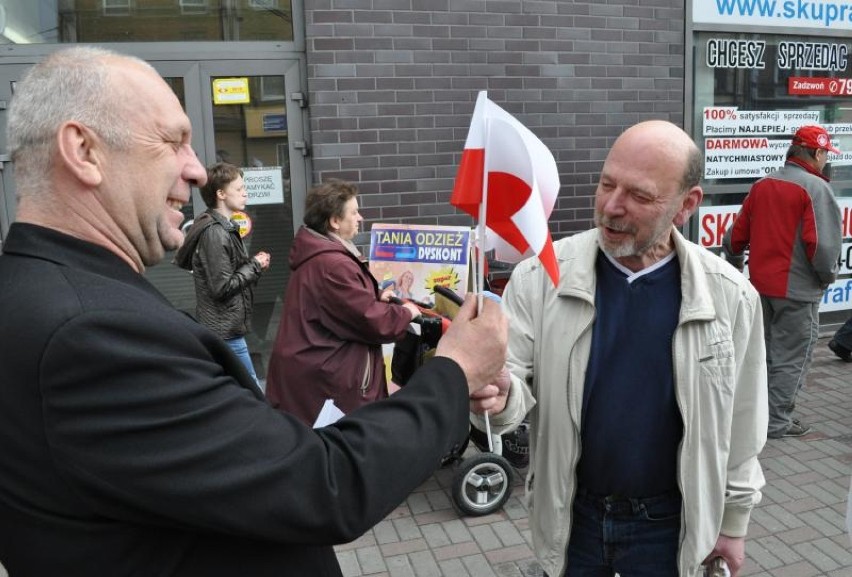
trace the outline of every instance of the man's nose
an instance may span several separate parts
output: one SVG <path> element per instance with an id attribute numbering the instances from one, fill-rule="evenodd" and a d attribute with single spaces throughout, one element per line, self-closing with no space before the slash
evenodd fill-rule
<path id="1" fill-rule="evenodd" d="M 207 183 L 207 173 L 206 169 L 200 161 L 195 151 L 191 147 L 187 146 L 188 152 L 188 158 L 182 174 L 183 178 L 189 183 L 198 187 L 200 187 Z"/>
<path id="2" fill-rule="evenodd" d="M 604 200 L 603 209 L 606 214 L 623 214 L 625 210 L 625 202 L 626 196 L 623 190 L 619 189 L 616 189 L 609 193 L 608 193 Z"/>

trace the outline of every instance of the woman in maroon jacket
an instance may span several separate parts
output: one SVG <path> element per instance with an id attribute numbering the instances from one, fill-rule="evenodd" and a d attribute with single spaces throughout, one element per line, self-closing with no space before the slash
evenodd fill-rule
<path id="1" fill-rule="evenodd" d="M 331 400 L 340 411 L 347 414 L 362 405 L 388 396 L 381 344 L 395 341 L 403 337 L 410 322 L 420 311 L 410 303 L 400 305 L 387 303 L 391 291 L 382 293 L 352 240 L 357 233 L 362 218 L 358 211 L 357 186 L 338 180 L 331 180 L 314 188 L 307 194 L 304 225 L 297 233 L 290 255 L 290 266 L 293 272 L 288 283 L 280 325 L 273 348 L 267 377 L 266 394 L 273 406 L 296 416 L 309 425 L 313 425 L 327 400 Z"/>

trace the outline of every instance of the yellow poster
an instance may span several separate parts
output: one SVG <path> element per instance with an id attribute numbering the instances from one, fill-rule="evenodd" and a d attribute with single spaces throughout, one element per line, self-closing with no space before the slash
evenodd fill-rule
<path id="1" fill-rule="evenodd" d="M 250 102 L 249 82 L 247 77 L 240 77 L 236 78 L 217 78 L 212 81 L 213 102 L 217 105 L 234 104 L 245 104 Z"/>

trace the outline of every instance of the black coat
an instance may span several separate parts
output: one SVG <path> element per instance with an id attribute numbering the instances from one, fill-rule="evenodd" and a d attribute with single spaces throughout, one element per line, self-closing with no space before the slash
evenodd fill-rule
<path id="1" fill-rule="evenodd" d="M 184 244 L 175 254 L 175 264 L 187 270 L 192 270 L 196 296 L 196 319 L 225 340 L 243 336 L 250 332 L 253 301 L 253 289 L 262 274 L 260 263 L 249 256 L 236 226 L 215 210 L 209 209 L 198 217 L 188 231 Z"/>
<path id="2" fill-rule="evenodd" d="M 460 367 L 448 359 L 434 359 L 398 394 L 363 408 L 332 426 L 316 432 L 267 405 L 250 376 L 228 347 L 210 331 L 175 309 L 140 275 L 110 251 L 40 226 L 13 223 L 0 258 L 0 560 L 14 577 L 75 576 L 340 576 L 332 545 L 353 540 L 385 516 L 434 471 L 441 458 L 463 441 L 468 431 L 467 388 Z"/>

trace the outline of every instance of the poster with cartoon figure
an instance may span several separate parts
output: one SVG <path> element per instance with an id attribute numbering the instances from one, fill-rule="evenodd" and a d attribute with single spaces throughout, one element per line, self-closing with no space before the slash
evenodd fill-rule
<path id="1" fill-rule="evenodd" d="M 370 270 L 382 289 L 391 288 L 397 296 L 425 303 L 433 303 L 433 287 L 437 285 L 448 287 L 461 296 L 467 293 L 470 252 L 471 228 L 456 226 L 374 224 L 371 230 L 369 265 Z"/>

